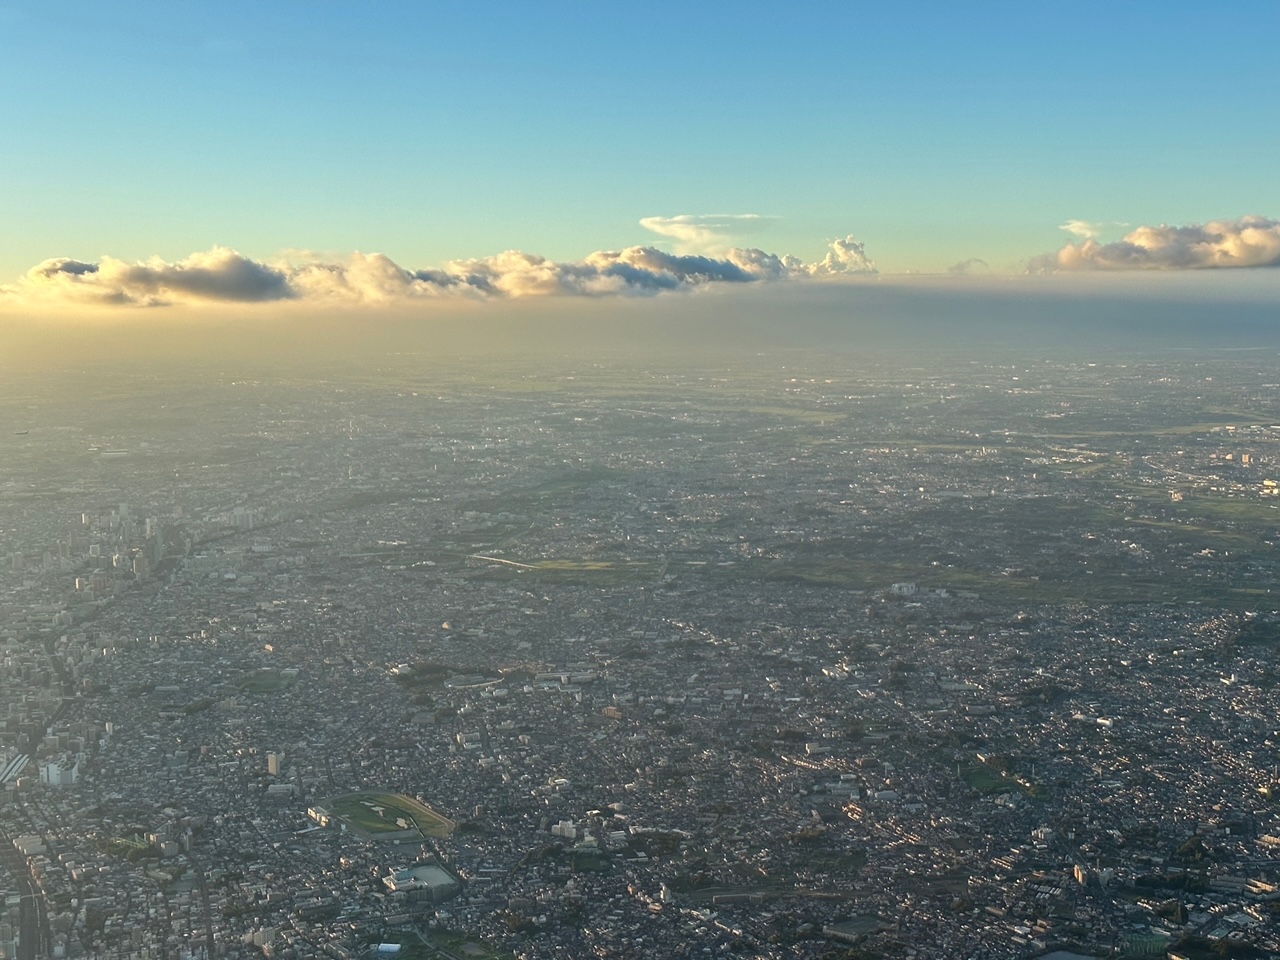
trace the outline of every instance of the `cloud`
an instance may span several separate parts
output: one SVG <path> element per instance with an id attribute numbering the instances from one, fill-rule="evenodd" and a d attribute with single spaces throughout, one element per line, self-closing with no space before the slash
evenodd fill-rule
<path id="1" fill-rule="evenodd" d="M 1083 220 L 1073 219 L 1059 226 L 1060 229 L 1081 238 L 1090 239 L 1097 237 L 1102 231 L 1104 225 Z"/>
<path id="2" fill-rule="evenodd" d="M 678 253 L 719 253 L 732 247 L 731 238 L 757 231 L 771 224 L 776 218 L 752 214 L 723 214 L 697 215 L 684 214 L 670 217 L 656 216 L 641 218 L 640 225 L 651 232 L 675 240 Z"/>
<path id="3" fill-rule="evenodd" d="M 952 275 L 963 276 L 975 274 L 985 274 L 990 273 L 990 267 L 986 260 L 972 256 L 948 267 L 947 272 Z"/>
<path id="4" fill-rule="evenodd" d="M 515 298 L 552 295 L 591 296 L 641 295 L 717 283 L 741 283 L 785 277 L 787 270 L 779 257 L 757 250 L 731 250 L 723 257 L 671 254 L 652 247 L 633 247 L 618 251 L 596 251 L 580 261 L 558 262 L 520 251 L 508 251 L 491 257 L 452 261 L 440 269 L 405 270 L 383 254 L 354 254 L 347 264 L 310 264 L 300 268 L 292 278 L 293 286 L 307 297 L 372 303 L 446 295 L 476 298 Z"/>
<path id="5" fill-rule="evenodd" d="M 1122 228 L 1130 225 L 1126 222 L 1115 221 L 1101 222 L 1094 222 L 1077 219 L 1072 219 L 1058 226 L 1060 229 L 1082 239 L 1095 239 L 1103 233 L 1115 228 Z"/>
<path id="6" fill-rule="evenodd" d="M 1031 272 L 1102 270 L 1167 270 L 1280 266 L 1280 221 L 1251 214 L 1235 220 L 1220 220 L 1184 226 L 1140 226 L 1116 242 L 1101 244 L 1090 234 L 1080 243 L 1069 243 L 1056 252 L 1034 258 L 1028 265 Z"/>
<path id="7" fill-rule="evenodd" d="M 0 288 L 0 292 L 74 302 L 154 306 L 187 299 L 232 302 L 258 302 L 291 298 L 295 294 L 284 271 L 245 257 L 230 249 L 217 247 L 206 252 L 193 254 L 181 261 L 171 263 L 158 258 L 132 263 L 108 257 L 97 263 L 61 258 L 47 260 L 33 268 L 15 286 Z"/>
<path id="8" fill-rule="evenodd" d="M 157 258 L 132 263 L 106 256 L 98 263 L 62 258 L 43 261 L 13 285 L 0 287 L 0 302 L 157 306 L 179 303 L 256 303 L 289 299 L 311 304 L 392 304 L 446 297 L 482 300 L 547 296 L 601 297 L 638 296 L 724 284 L 741 284 L 876 272 L 861 243 L 851 237 L 833 241 L 824 260 L 811 264 L 755 248 L 731 248 L 719 256 L 672 253 L 649 246 L 635 246 L 616 251 L 597 251 L 578 261 L 559 262 L 521 251 L 509 251 L 489 257 L 451 261 L 438 268 L 409 270 L 382 253 L 355 253 L 344 261 L 303 255 L 300 262 L 264 263 L 220 246 L 173 263 Z"/>
<path id="9" fill-rule="evenodd" d="M 807 267 L 800 265 L 801 270 L 811 276 L 828 276 L 858 274 L 872 275 L 879 273 L 874 263 L 866 256 L 864 243 L 859 241 L 851 234 L 842 239 L 836 239 L 829 242 L 829 250 L 824 259 Z"/>

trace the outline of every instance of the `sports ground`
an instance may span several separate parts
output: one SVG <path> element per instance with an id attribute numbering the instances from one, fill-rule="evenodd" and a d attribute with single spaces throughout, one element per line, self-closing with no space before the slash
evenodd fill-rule
<path id="1" fill-rule="evenodd" d="M 360 792 L 332 798 L 325 805 L 334 817 L 345 823 L 347 827 L 371 840 L 396 841 L 448 837 L 456 826 L 451 820 L 416 799 L 398 793 Z"/>

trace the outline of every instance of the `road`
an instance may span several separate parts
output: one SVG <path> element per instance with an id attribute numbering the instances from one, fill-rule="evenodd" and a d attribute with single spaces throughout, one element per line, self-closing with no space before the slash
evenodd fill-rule
<path id="1" fill-rule="evenodd" d="M 13 837 L 0 827 L 0 864 L 12 877 L 19 890 L 20 899 L 18 960 L 45 960 L 51 956 L 51 932 L 45 899 L 31 873 L 28 861 L 13 844 Z M 27 745 L 27 754 L 33 758 L 37 756 L 46 731 L 65 716 L 73 704 L 73 700 L 64 698 L 51 719 L 32 735 Z"/>
<path id="2" fill-rule="evenodd" d="M 27 861 L 12 843 L 12 836 L 0 829 L 0 865 L 11 875 L 20 895 L 19 943 L 17 953 L 17 960 L 43 960 L 51 956 L 49 925 L 44 898 L 32 878 Z"/>

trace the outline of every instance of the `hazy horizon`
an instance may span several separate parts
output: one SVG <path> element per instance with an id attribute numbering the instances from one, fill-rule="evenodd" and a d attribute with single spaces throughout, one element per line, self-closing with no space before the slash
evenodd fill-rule
<path id="1" fill-rule="evenodd" d="M 980 11 L 937 5 L 904 12 L 805 3 L 776 18 L 714 4 L 638 16 L 571 3 L 425 10 L 409 4 L 174 7 L 144 2 L 114 8 L 74 1 L 54 8 L 0 6 L 0 175 L 6 184 L 0 247 L 0 352 L 42 363 L 42 350 L 109 356 L 254 352 L 358 352 L 366 349 L 539 350 L 549 343 L 704 350 L 719 344 L 851 348 L 887 342 L 1035 343 L 1272 345 L 1280 301 L 1280 191 L 1271 172 L 1280 141 L 1264 117 L 1280 80 L 1273 58 L 1249 53 L 1278 17 L 1274 5 L 1249 2 L 1210 14 L 1179 6 L 1085 4 L 1068 10 L 1001 2 Z"/>

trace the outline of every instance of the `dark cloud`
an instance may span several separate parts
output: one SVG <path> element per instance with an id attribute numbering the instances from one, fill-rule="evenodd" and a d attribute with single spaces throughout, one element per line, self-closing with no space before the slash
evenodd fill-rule
<path id="1" fill-rule="evenodd" d="M 57 258 L 44 261 L 31 270 L 31 275 L 49 278 L 59 274 L 66 274 L 72 276 L 78 276 L 96 273 L 99 268 L 97 264 L 85 262 L 67 258 Z"/>
<path id="2" fill-rule="evenodd" d="M 256 302 L 286 299 L 294 295 L 284 272 L 244 257 L 232 251 L 218 248 L 205 254 L 198 254 L 178 263 L 149 262 L 144 264 L 123 265 L 112 272 L 112 279 L 124 291 L 138 291 L 150 296 L 186 296 L 217 301 Z"/>
<path id="3" fill-rule="evenodd" d="M 984 259 L 973 257 L 958 262 L 949 267 L 947 271 L 949 274 L 961 276 L 969 275 L 977 273 L 989 273 L 990 269 L 989 264 Z"/>
<path id="4" fill-rule="evenodd" d="M 227 248 L 216 248 L 172 263 L 157 259 L 132 263 L 105 256 L 99 264 L 64 258 L 47 260 L 36 266 L 15 286 L 0 288 L 0 292 L 15 296 L 47 300 L 143 306 L 162 305 L 177 300 L 240 302 L 258 302 L 285 299 L 295 295 L 288 278 L 283 271 L 245 257 Z"/>

